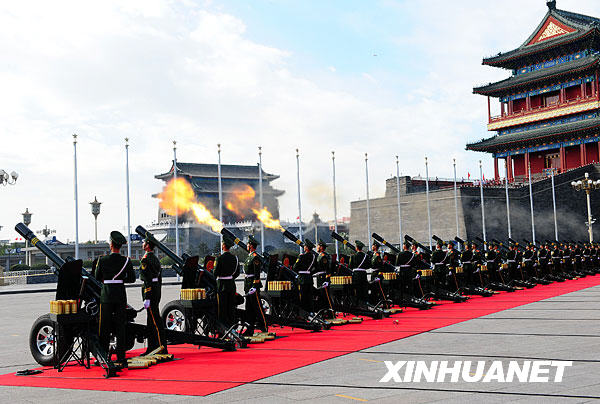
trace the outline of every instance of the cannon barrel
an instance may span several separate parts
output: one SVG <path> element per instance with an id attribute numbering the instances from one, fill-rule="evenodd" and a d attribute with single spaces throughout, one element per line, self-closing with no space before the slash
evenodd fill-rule
<path id="1" fill-rule="evenodd" d="M 433 253 L 432 252 L 429 248 L 423 245 L 410 236 L 409 235 L 405 235 L 404 237 L 406 241 L 417 246 L 418 247 L 429 254 Z"/>
<path id="2" fill-rule="evenodd" d="M 221 235 L 231 238 L 234 243 L 246 251 L 249 252 L 247 244 L 242 241 L 229 230 L 224 227 L 221 231 Z M 287 267 L 282 264 L 283 263 L 278 262 L 279 269 L 284 270 L 292 278 L 296 279 L 298 276 L 294 271 Z M 262 255 L 256 251 L 257 256 L 260 258 L 264 265 L 269 265 L 269 259 L 266 255 Z"/>
<path id="3" fill-rule="evenodd" d="M 332 238 L 333 238 L 349 248 L 354 251 L 357 251 L 356 247 L 347 240 L 340 235 L 334 231 L 331 234 Z"/>
<path id="4" fill-rule="evenodd" d="M 35 234 L 23 223 L 19 223 L 15 226 L 15 230 L 35 247 L 37 248 L 56 265 L 55 274 L 59 276 L 60 269 L 64 267 L 67 261 L 75 261 L 72 257 L 68 257 L 66 261 L 58 255 L 47 246 L 43 241 L 39 240 Z M 95 296 L 102 286 L 89 272 L 82 267 L 81 270 L 81 275 L 89 280 L 97 290 L 92 292 Z"/>
<path id="5" fill-rule="evenodd" d="M 176 263 L 172 268 L 181 276 L 185 275 L 185 270 L 186 263 L 190 257 L 188 254 L 184 253 L 180 256 L 171 250 L 164 244 L 156 239 L 153 235 L 142 226 L 138 225 L 135 230 L 139 235 L 150 238 L 155 246 Z M 216 287 L 216 279 L 213 273 L 204 269 L 198 264 L 194 270 L 200 272 L 202 275 L 203 282 L 206 282 L 206 286 L 210 288 Z"/>
<path id="6" fill-rule="evenodd" d="M 454 239 L 454 240 L 462 245 L 466 244 L 465 243 L 465 241 L 459 237 L 457 235 Z"/>
<path id="7" fill-rule="evenodd" d="M 15 230 L 28 241 L 32 244 L 31 245 L 36 247 L 47 257 L 59 268 L 63 266 L 66 261 L 58 255 L 42 242 L 38 238 L 24 223 L 19 223 L 15 226 Z"/>
<path id="8" fill-rule="evenodd" d="M 149 238 L 155 246 L 176 263 L 176 266 L 173 268 L 179 273 L 177 274 L 182 275 L 183 268 L 184 264 L 184 260 L 167 247 L 166 245 L 156 239 L 153 234 L 148 231 L 142 226 L 138 225 L 135 230 L 140 236 Z"/>
<path id="9" fill-rule="evenodd" d="M 436 235 L 432 235 L 432 239 L 433 239 L 437 242 L 442 242 L 443 244 L 444 240 L 443 240 L 439 237 Z"/>
<path id="10" fill-rule="evenodd" d="M 372 237 L 376 240 L 389 248 L 393 251 L 397 253 L 401 252 L 400 251 L 400 250 L 387 241 L 382 237 L 376 233 L 374 233 L 376 232 L 372 233 Z"/>
<path id="11" fill-rule="evenodd" d="M 290 240 L 298 245 L 302 247 L 304 247 L 304 243 L 298 238 L 293 234 L 286 229 L 283 229 L 282 232 L 283 235 Z"/>

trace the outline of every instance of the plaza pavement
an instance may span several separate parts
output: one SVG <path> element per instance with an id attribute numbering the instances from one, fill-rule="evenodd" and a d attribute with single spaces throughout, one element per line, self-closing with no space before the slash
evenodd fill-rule
<path id="1" fill-rule="evenodd" d="M 351 403 L 355 402 L 394 403 L 470 403 L 518 402 L 547 403 L 577 403 L 597 401 L 600 395 L 600 286 L 540 301 L 370 348 L 297 369 L 204 397 L 39 388 L 7 387 L 0 386 L 2 402 L 41 402 L 80 403 L 88 399 L 96 403 L 142 401 L 146 403 L 183 402 L 203 402 L 286 403 L 290 402 Z M 382 361 L 415 360 L 472 360 L 502 360 L 505 364 L 512 360 L 535 360 L 573 360 L 573 366 L 566 369 L 562 383 L 463 383 L 378 383 L 387 370 Z M 29 329 L 36 317 L 47 312 L 53 293 L 4 294 L 10 287 L 1 287 L 0 295 L 0 374 L 37 366 L 29 353 L 28 342 Z M 176 286 L 164 286 L 163 291 L 163 303 L 176 298 L 180 289 Z M 128 289 L 129 301 L 134 307 L 142 307 L 139 288 Z M 137 321 L 146 321 L 142 312 Z M 393 317 L 402 321 L 402 314 Z M 435 308 L 428 313 L 435 316 Z M 249 368 L 239 372 L 252 372 Z"/>

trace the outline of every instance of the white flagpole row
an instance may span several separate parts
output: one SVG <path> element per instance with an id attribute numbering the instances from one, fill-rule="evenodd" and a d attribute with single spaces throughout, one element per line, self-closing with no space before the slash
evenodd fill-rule
<path id="1" fill-rule="evenodd" d="M 130 214 L 130 203 L 129 180 L 129 155 L 128 150 L 129 146 L 128 142 L 128 138 L 125 138 L 126 165 L 126 194 L 127 216 L 127 256 L 131 258 L 131 235 Z"/>
<path id="2" fill-rule="evenodd" d="M 366 202 L 367 224 L 367 245 L 369 249 L 371 245 L 371 232 L 370 213 L 370 209 L 369 186 L 368 163 L 368 156 L 366 152 L 365 154 L 365 164 L 366 186 Z"/>
<path id="3" fill-rule="evenodd" d="M 263 209 L 264 207 L 263 194 L 262 165 L 262 148 L 260 145 L 258 148 L 259 161 L 259 165 L 258 169 L 259 173 L 259 198 L 260 208 Z M 264 223 L 260 222 L 261 240 L 261 253 L 265 254 L 264 253 L 265 242 L 264 239 Z"/>
<path id="4" fill-rule="evenodd" d="M 78 189 L 77 166 L 77 135 L 73 133 L 74 157 L 74 190 L 75 212 L 75 259 L 79 259 L 79 245 L 78 222 Z"/>
<path id="5" fill-rule="evenodd" d="M 222 184 L 221 161 L 221 146 L 219 143 L 218 146 L 218 189 L 219 209 L 219 220 L 222 224 L 223 222 L 222 197 Z M 222 246 L 223 239 L 223 235 L 221 233 L 220 236 L 220 243 L 219 247 L 222 254 L 223 253 Z"/>
<path id="6" fill-rule="evenodd" d="M 337 224 L 337 209 L 336 186 L 336 181 L 335 158 L 335 153 L 336 152 L 332 151 L 332 158 L 333 180 L 333 196 L 334 218 L 334 230 L 337 234 L 338 231 Z M 339 257 L 339 245 L 337 239 L 335 241 L 335 246 L 336 256 Z"/>

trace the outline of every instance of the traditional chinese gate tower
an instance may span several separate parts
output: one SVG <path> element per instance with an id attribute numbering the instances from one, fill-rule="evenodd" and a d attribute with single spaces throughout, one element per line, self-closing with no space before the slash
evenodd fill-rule
<path id="1" fill-rule="evenodd" d="M 467 145 L 467 149 L 492 153 L 494 159 L 495 179 L 499 181 L 498 160 L 505 159 L 508 170 L 508 181 L 522 181 L 526 179 L 529 165 L 534 179 L 543 176 L 546 168 L 561 172 L 599 161 L 600 143 L 600 107 L 598 85 L 598 68 L 600 57 L 600 19 L 557 9 L 555 0 L 547 2 L 548 12 L 530 37 L 518 48 L 483 60 L 483 64 L 513 70 L 510 78 L 473 89 L 474 93 L 488 96 L 488 131 L 496 131 L 495 136 Z M 499 98 L 500 105 L 500 116 L 490 116 L 490 98 Z"/>

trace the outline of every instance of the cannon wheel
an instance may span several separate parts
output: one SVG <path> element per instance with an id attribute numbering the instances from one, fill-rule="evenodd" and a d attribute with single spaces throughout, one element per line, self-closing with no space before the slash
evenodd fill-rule
<path id="1" fill-rule="evenodd" d="M 263 307 L 263 311 L 266 315 L 270 315 L 273 314 L 273 303 L 271 297 L 266 293 L 262 293 L 260 294 L 262 309 Z"/>
<path id="2" fill-rule="evenodd" d="M 185 309 L 178 301 L 173 301 L 166 304 L 162 311 L 161 317 L 166 329 L 176 331 L 185 332 L 189 327 L 189 325 L 185 315 Z"/>
<path id="3" fill-rule="evenodd" d="M 36 362 L 43 366 L 53 366 L 55 363 L 54 354 L 54 350 L 58 348 L 58 356 L 60 357 L 68 348 L 70 346 L 71 338 L 63 336 L 56 341 L 54 329 L 55 325 L 50 319 L 49 313 L 37 318 L 32 326 L 29 339 L 31 353 Z"/>

